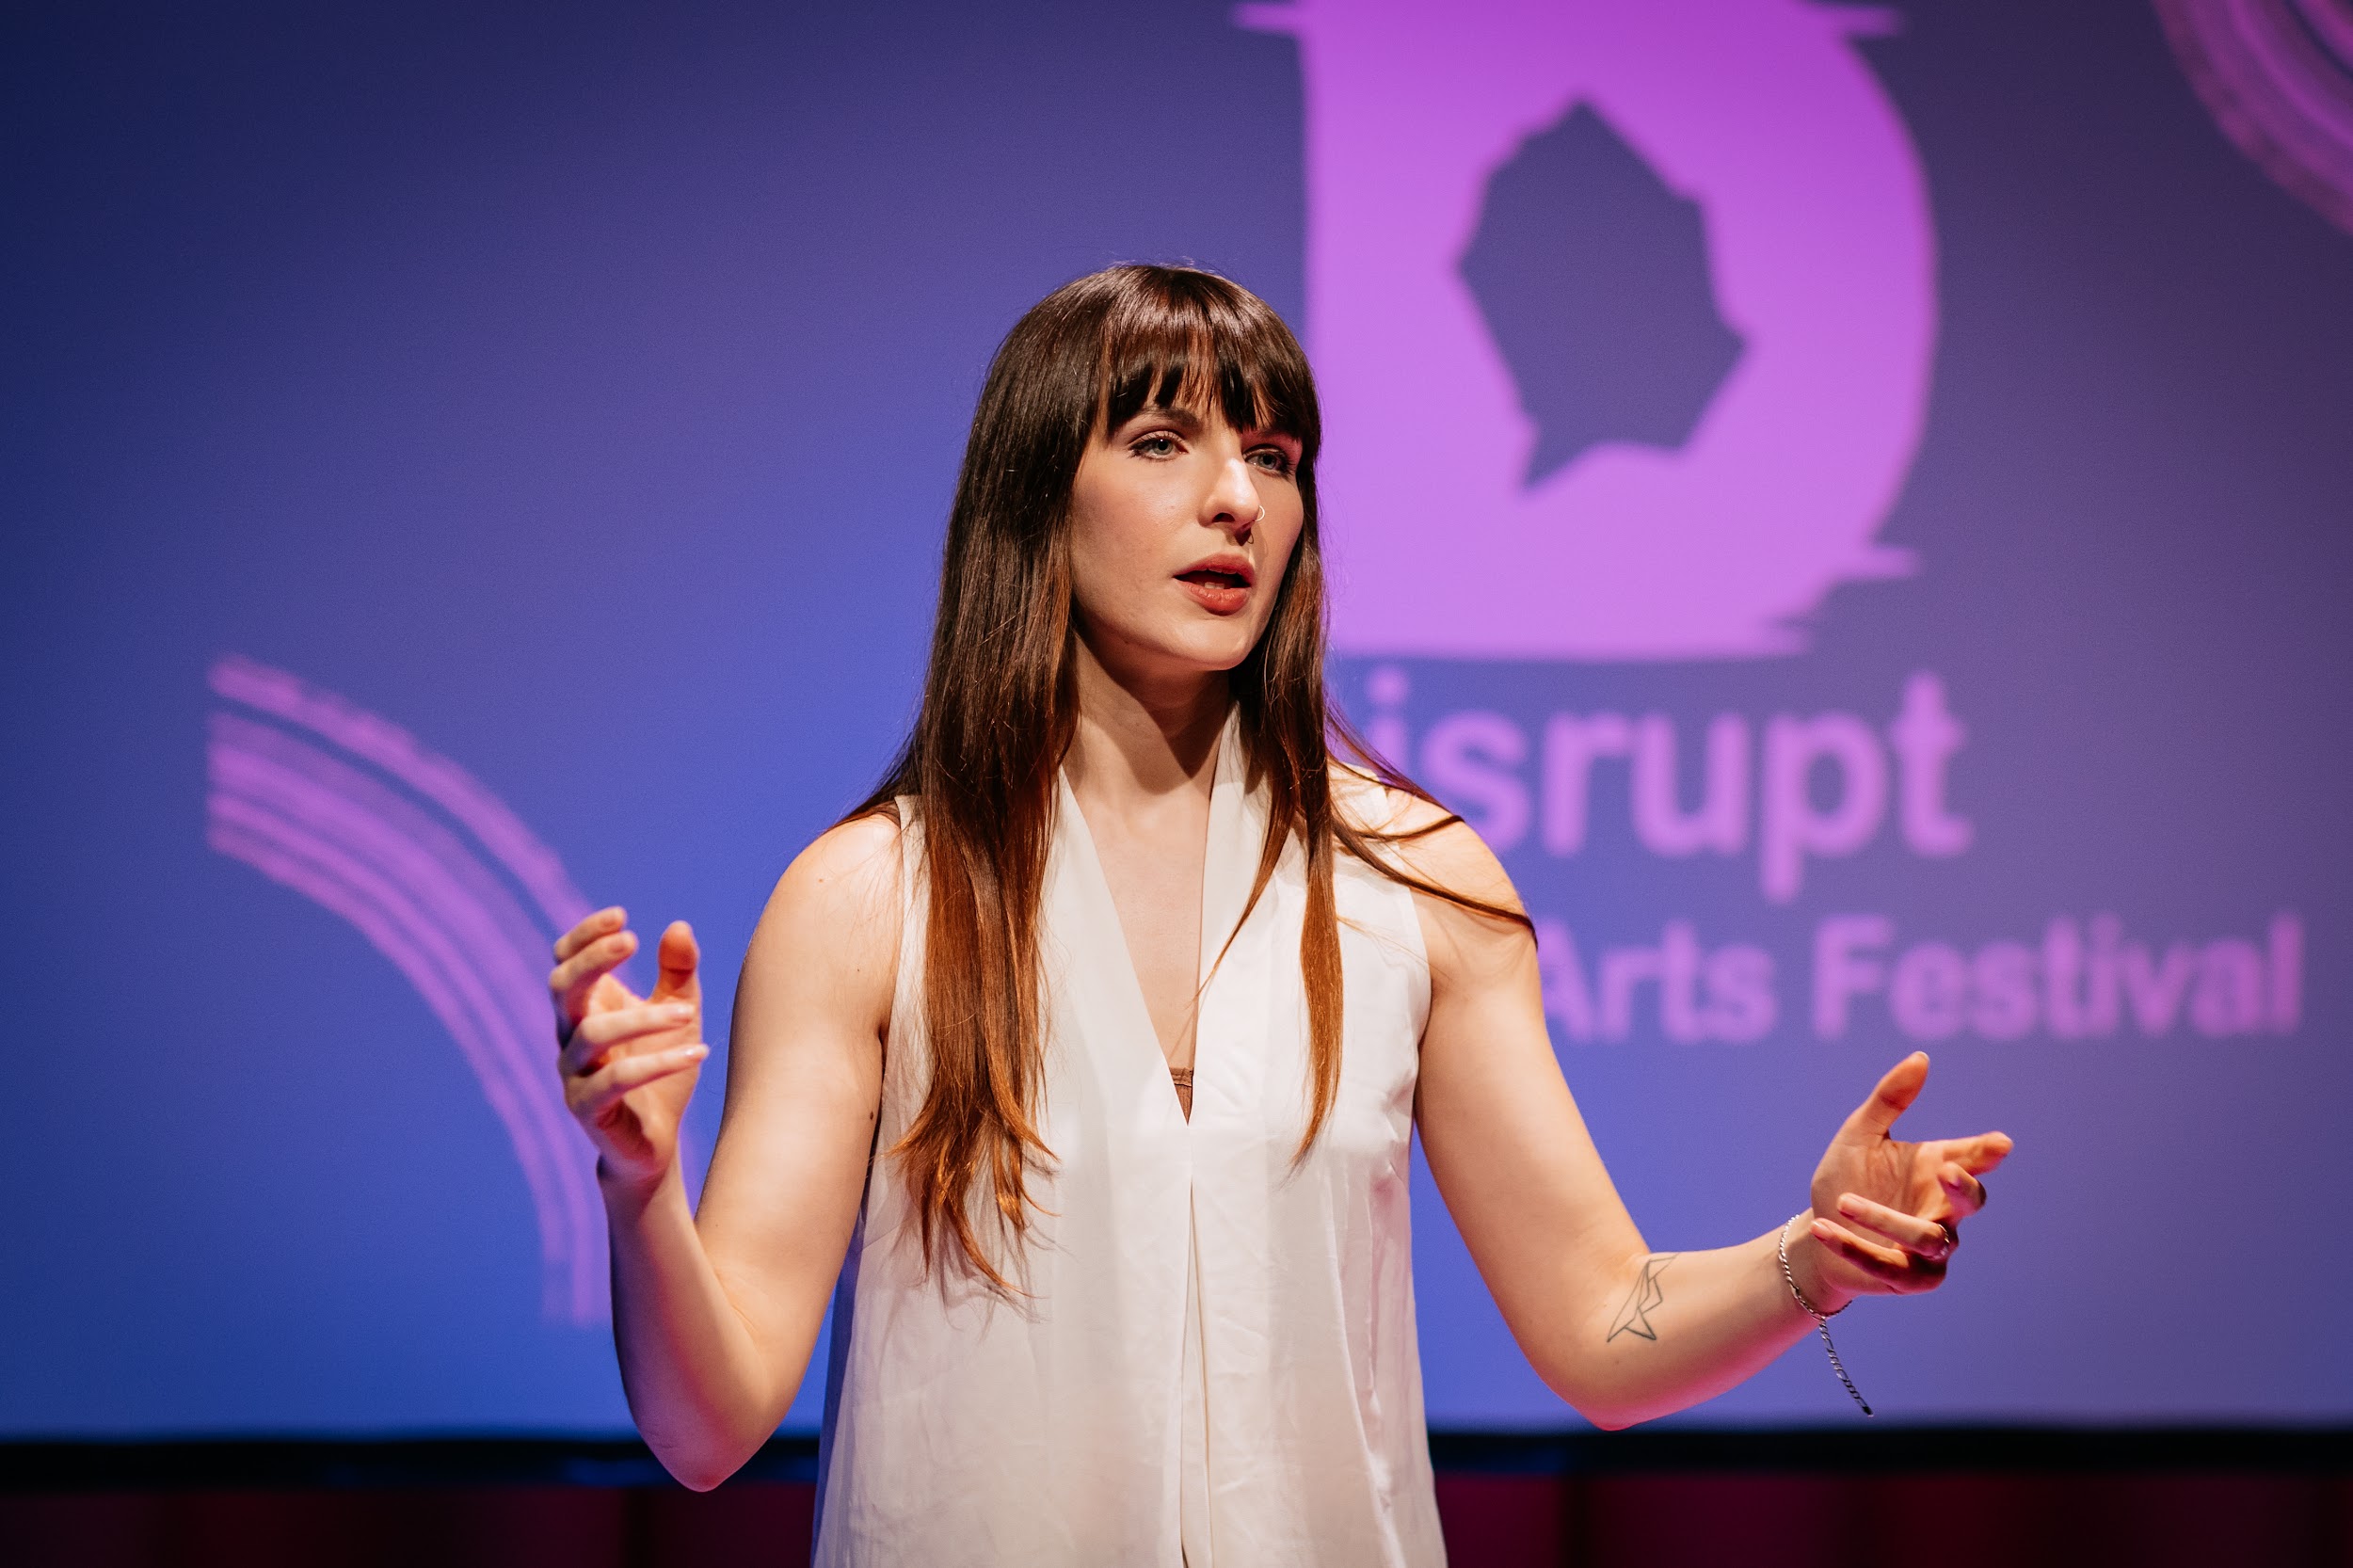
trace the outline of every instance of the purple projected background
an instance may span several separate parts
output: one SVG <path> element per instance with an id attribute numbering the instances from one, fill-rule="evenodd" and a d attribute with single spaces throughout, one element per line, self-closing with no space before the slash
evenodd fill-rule
<path id="1" fill-rule="evenodd" d="M 716 1042 L 734 965 L 774 876 L 877 775 L 912 707 L 949 486 L 987 352 L 1025 304 L 1114 258 L 1193 259 L 1241 278 L 1302 328 L 1324 386 L 1340 694 L 1379 743 L 1481 828 L 1539 918 L 1555 1041 L 1611 1169 L 1654 1246 L 1746 1238 L 1795 1209 L 1820 1143 L 1883 1064 L 1917 1043 L 1936 1055 L 1922 1128 L 2006 1128 L 2021 1142 L 1946 1292 L 1843 1317 L 1840 1346 L 1877 1406 L 1907 1419 L 2353 1419 L 2332 1173 L 2353 1077 L 2347 988 L 2353 449 L 2353 15 L 2327 0 L 2169 0 L 2149 8 L 1727 0 L 1429 7 L 1306 0 L 1298 5 L 873 7 L 832 17 L 708 5 L 652 20 L 547 6 L 15 20 L 6 72 L 9 407 L 0 472 L 13 564 L 0 824 L 17 1115 L 0 1164 L 21 1196 L 0 1275 L 0 1432 L 611 1429 L 626 1421 L 606 1336 L 601 1226 L 586 1152 L 553 1091 L 538 976 L 547 937 L 594 901 L 696 921 L 712 959 Z M 1538 1428 L 1575 1420 L 1527 1371 L 1427 1183 L 1417 1193 L 1417 1275 L 1433 1422 Z M 1841 1420 L 1845 1397 L 1804 1348 L 1692 1421 Z M 707 1075 L 692 1145 L 708 1152 L 720 1080 Z"/>

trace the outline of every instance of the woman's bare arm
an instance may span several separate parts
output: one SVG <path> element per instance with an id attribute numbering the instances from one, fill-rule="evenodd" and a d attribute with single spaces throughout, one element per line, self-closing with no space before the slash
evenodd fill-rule
<path id="1" fill-rule="evenodd" d="M 691 1064 L 631 1090 L 603 1120 L 582 1115 L 600 1149 L 600 1178 L 611 1226 L 616 1339 L 629 1404 L 648 1445 L 683 1484 L 705 1490 L 735 1471 L 774 1431 L 797 1393 L 856 1219 L 872 1144 L 900 928 L 898 827 L 885 818 L 865 818 L 834 828 L 798 857 L 780 881 L 751 940 L 737 994 L 725 1115 L 698 1214 L 689 1208 L 676 1155 L 675 1122 L 691 1089 Z M 645 1005 L 631 998 L 587 1011 L 579 1030 L 592 1032 L 598 1014 L 644 1015 L 693 993 L 693 941 L 676 925 L 662 940 L 663 983 Z M 615 919 L 615 933 L 592 933 L 570 955 L 602 970 L 592 984 L 617 987 L 609 971 L 634 946 Z M 624 1022 L 601 1071 L 633 1049 L 655 1056 L 672 1048 L 659 1030 L 632 1035 Z M 596 1068 L 593 1042 L 579 1065 Z"/>
<path id="2" fill-rule="evenodd" d="M 1653 1252 L 1620 1200 L 1563 1080 L 1545 1026 L 1535 944 L 1525 927 L 1417 894 L 1432 969 L 1432 1009 L 1422 1046 L 1417 1116 L 1428 1161 L 1449 1210 L 1522 1350 L 1549 1386 L 1595 1423 L 1612 1429 L 1687 1407 L 1744 1381 L 1814 1326 L 1791 1297 L 1775 1255 L 1776 1231 L 1733 1247 L 1681 1253 Z M 1948 1250 L 1938 1224 L 1956 1224 L 1983 1200 L 1977 1176 L 1997 1164 L 2009 1144 L 2000 1133 L 1929 1145 L 1895 1144 L 1886 1130 L 1926 1078 L 1925 1057 L 1900 1063 L 1840 1130 L 1812 1184 L 1810 1210 L 1789 1228 L 1789 1258 L 1801 1288 L 1820 1308 L 1833 1311 L 1858 1294 L 1926 1289 L 1941 1280 Z M 1404 859 L 1434 883 L 1513 909 L 1519 904 L 1500 864 L 1467 827 L 1458 823 L 1402 846 Z M 1790 1210 L 1802 1210 L 1801 1192 L 1793 1171 L 1785 1184 Z M 1439 815 L 1418 805 L 1401 825 Z"/>

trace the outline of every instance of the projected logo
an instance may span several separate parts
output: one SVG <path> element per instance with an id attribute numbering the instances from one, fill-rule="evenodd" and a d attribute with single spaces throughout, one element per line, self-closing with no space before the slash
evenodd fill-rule
<path id="1" fill-rule="evenodd" d="M 1610 660 L 1757 657 L 1799 649 L 1805 619 L 1838 583 L 1905 573 L 1909 558 L 1875 541 L 1921 439 L 1935 333 L 1934 241 L 1921 165 L 1900 118 L 1849 41 L 1884 24 L 1884 14 L 1781 0 L 1315 1 L 1241 8 L 1241 24 L 1298 37 L 1306 111 L 1308 335 L 1328 406 L 1323 477 L 1337 575 L 1335 644 L 1346 653 Z M 1565 224 L 1533 218 L 1529 198 L 1548 183 Z"/>
<path id="2" fill-rule="evenodd" d="M 591 1148 L 566 1111 L 552 1068 L 545 971 L 550 942 L 590 910 L 556 856 L 480 782 L 391 722 L 284 672 L 232 656 L 212 665 L 209 685 L 225 705 L 209 716 L 207 842 L 345 920 L 405 976 L 457 1045 L 508 1136 L 530 1192 L 539 1231 L 546 1316 L 581 1324 L 605 1313 L 604 1230 Z"/>
<path id="3" fill-rule="evenodd" d="M 1842 897 L 1834 863 L 1879 852 L 1945 863 L 1968 854 L 1979 832 L 1952 782 L 1970 733 L 1938 672 L 1912 671 L 1889 709 L 1689 712 L 1558 706 L 1563 688 L 1546 682 L 1536 712 L 1507 678 L 1488 681 L 1489 703 L 1415 712 L 1410 659 L 1646 662 L 1750 659 L 1796 651 L 1834 586 L 1912 570 L 1910 558 L 1877 540 L 1921 442 L 1937 328 L 1935 241 L 1921 163 L 1897 110 L 1855 49 L 1889 14 L 1797 0 L 1307 0 L 1242 8 L 1241 24 L 1298 39 L 1305 104 L 1307 329 L 1327 407 L 1323 481 L 1335 566 L 1335 644 L 1381 660 L 1365 671 L 1365 729 L 1505 855 L 1571 861 L 1601 840 L 1657 864 L 1749 856 L 1763 913 Z M 1630 931 L 1598 909 L 1579 930 L 1545 906 L 1543 877 L 1529 879 L 1547 1009 L 1567 1041 L 1752 1042 L 1801 1032 L 1827 1041 L 1867 1031 L 1916 1042 L 2282 1036 L 2301 1028 L 2304 925 L 2281 909 L 2259 931 L 2167 939 L 2100 907 L 2023 913 L 2013 933 L 1952 941 L 1937 910 L 1812 913 L 1810 940 L 1777 920 L 1738 932 L 1721 899 Z M 2236 47 L 2286 0 L 2160 0 Z M 2292 99 L 2278 71 L 2233 74 Z"/>

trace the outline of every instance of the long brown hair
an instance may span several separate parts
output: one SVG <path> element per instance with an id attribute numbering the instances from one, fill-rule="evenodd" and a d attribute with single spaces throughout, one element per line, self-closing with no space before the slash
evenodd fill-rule
<path id="1" fill-rule="evenodd" d="M 1068 282 L 1026 312 L 999 347 L 978 402 L 949 522 L 936 617 L 920 712 L 888 776 L 853 816 L 892 810 L 899 796 L 918 802 L 929 897 L 921 1008 L 931 1061 L 927 1099 L 894 1149 L 917 1204 L 926 1258 L 949 1249 L 1000 1291 L 1012 1288 L 973 1223 L 972 1188 L 984 1177 L 1002 1238 L 1019 1245 L 1030 1223 L 1025 1176 L 1053 1158 L 1036 1130 L 1036 1102 L 1044 1073 L 1038 922 L 1059 768 L 1075 729 L 1075 646 L 1069 516 L 1074 481 L 1088 442 L 1150 406 L 1218 410 L 1234 429 L 1282 432 L 1299 440 L 1304 523 L 1264 635 L 1229 678 L 1251 774 L 1267 787 L 1271 818 L 1245 920 L 1293 837 L 1305 849 L 1307 896 L 1299 953 L 1308 1008 L 1310 1078 L 1301 1156 L 1313 1144 L 1337 1093 L 1342 1034 L 1342 972 L 1334 887 L 1335 853 L 1352 854 L 1396 881 L 1522 925 L 1523 914 L 1435 888 L 1376 852 L 1406 836 L 1369 830 L 1333 810 L 1328 776 L 1333 749 L 1389 785 L 1430 798 L 1372 753 L 1326 701 L 1323 576 L 1314 472 L 1321 421 L 1308 362 L 1292 334 L 1266 303 L 1228 280 L 1193 268 L 1124 264 Z"/>

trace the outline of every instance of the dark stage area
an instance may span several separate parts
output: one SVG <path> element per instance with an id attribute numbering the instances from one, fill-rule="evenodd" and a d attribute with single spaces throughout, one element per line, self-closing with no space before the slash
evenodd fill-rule
<path id="1" fill-rule="evenodd" d="M 1913 1540 L 1936 1561 L 1995 1561 L 2017 1568 L 2099 1563 L 2321 1568 L 2353 1564 L 2353 1432 L 1941 1428 L 1728 1433 L 1651 1432 L 1555 1436 L 1438 1433 L 1432 1440 L 1450 1560 L 1458 1568 L 1673 1568 L 1679 1564 L 1828 1568 L 1884 1561 L 1888 1541 Z M 6 1447 L 0 1537 L 15 1568 L 274 1568 L 330 1564 L 478 1568 L 544 1562 L 576 1568 L 726 1568 L 806 1563 L 814 1500 L 814 1442 L 778 1438 L 728 1485 L 699 1496 L 674 1485 L 640 1443 L 465 1439 L 445 1441 L 17 1444 Z"/>

